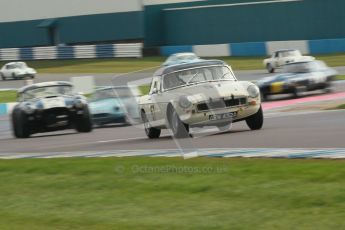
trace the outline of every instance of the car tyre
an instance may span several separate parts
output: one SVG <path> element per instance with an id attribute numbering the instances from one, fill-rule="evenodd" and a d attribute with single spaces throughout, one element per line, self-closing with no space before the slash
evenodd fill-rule
<path id="1" fill-rule="evenodd" d="M 18 109 L 15 109 L 12 114 L 12 123 L 13 133 L 16 138 L 26 138 L 30 137 L 30 130 L 28 124 L 28 120 L 26 114 L 22 111 Z"/>
<path id="2" fill-rule="evenodd" d="M 93 128 L 91 117 L 89 110 L 87 106 L 84 106 L 83 113 L 82 115 L 77 115 L 77 118 L 75 123 L 75 127 L 78 132 L 84 132 L 82 133 L 91 132 Z"/>
<path id="3" fill-rule="evenodd" d="M 246 119 L 246 122 L 248 126 L 251 130 L 258 130 L 262 128 L 264 119 L 263 114 L 262 108 L 260 105 L 260 110 L 259 108 L 258 112 Z"/>
<path id="4" fill-rule="evenodd" d="M 332 93 L 333 91 L 332 83 L 330 82 L 326 82 L 324 89 L 323 89 L 325 93 Z"/>
<path id="5" fill-rule="evenodd" d="M 144 124 L 144 126 L 145 132 L 148 138 L 153 139 L 159 138 L 161 133 L 161 129 L 155 128 L 150 126 L 149 122 L 146 115 L 144 111 L 142 111 L 141 114 L 142 120 Z"/>
<path id="6" fill-rule="evenodd" d="M 296 86 L 293 91 L 293 94 L 294 98 L 299 98 L 303 96 L 303 93 L 307 91 L 306 87 L 304 86 Z"/>
<path id="7" fill-rule="evenodd" d="M 271 64 L 267 64 L 266 67 L 266 68 L 269 73 L 274 73 L 275 69 L 273 68 Z"/>
<path id="8" fill-rule="evenodd" d="M 1 77 L 4 82 L 6 79 L 6 77 L 2 74 L 1 73 Z"/>
<path id="9" fill-rule="evenodd" d="M 169 117 L 168 122 L 169 120 L 169 126 L 172 131 L 175 138 L 185 138 L 189 137 L 189 125 L 182 122 L 179 117 L 175 109 L 171 109 L 169 115 L 170 113 Z"/>

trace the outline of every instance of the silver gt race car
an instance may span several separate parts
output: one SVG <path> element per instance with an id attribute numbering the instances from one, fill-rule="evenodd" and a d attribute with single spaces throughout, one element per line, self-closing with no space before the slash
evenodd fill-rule
<path id="1" fill-rule="evenodd" d="M 14 136 L 18 138 L 26 138 L 35 133 L 47 132 L 60 130 L 74 128 L 79 132 L 92 132 L 92 123 L 86 98 L 83 96 L 73 93 L 73 86 L 68 82 L 57 81 L 59 82 L 48 82 L 33 84 L 22 88 L 18 90 L 18 104 L 15 106 L 11 115 L 12 119 L 12 124 Z"/>
<path id="2" fill-rule="evenodd" d="M 255 84 L 245 81 L 238 81 L 232 71 L 230 66 L 226 65 L 223 61 L 215 60 L 199 60 L 191 63 L 181 64 L 166 67 L 162 67 L 154 74 L 149 95 L 142 96 L 139 101 L 139 107 L 147 136 L 150 138 L 159 138 L 162 129 L 170 128 L 176 138 L 185 137 L 189 137 L 189 127 L 199 127 L 210 126 L 225 127 L 232 122 L 245 121 L 251 130 L 261 129 L 263 122 L 263 115 L 261 106 L 260 93 L 258 88 Z"/>

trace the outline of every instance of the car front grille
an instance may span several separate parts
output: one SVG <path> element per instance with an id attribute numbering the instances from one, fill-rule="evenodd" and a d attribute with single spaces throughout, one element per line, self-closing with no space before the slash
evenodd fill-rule
<path id="1" fill-rule="evenodd" d="M 60 124 L 68 124 L 70 119 L 70 112 L 65 108 L 52 108 L 54 109 L 50 109 L 43 111 L 42 117 L 44 122 L 45 126 L 50 127 Z"/>
<path id="2" fill-rule="evenodd" d="M 105 118 L 109 116 L 109 114 L 107 113 L 97 113 L 99 114 L 94 114 L 92 115 L 94 119 L 95 118 Z"/>
<path id="3" fill-rule="evenodd" d="M 242 98 L 226 99 L 214 100 L 210 101 L 207 103 L 199 103 L 197 106 L 198 111 L 207 111 L 216 109 L 220 109 L 238 106 L 241 105 L 246 105 L 247 103 L 247 98 L 243 97 Z"/>

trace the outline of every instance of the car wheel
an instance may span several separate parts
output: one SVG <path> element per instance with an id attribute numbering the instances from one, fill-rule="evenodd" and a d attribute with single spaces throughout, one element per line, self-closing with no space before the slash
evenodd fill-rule
<path id="1" fill-rule="evenodd" d="M 323 89 L 325 93 L 331 93 L 333 91 L 332 84 L 331 82 L 326 82 L 324 89 Z"/>
<path id="2" fill-rule="evenodd" d="M 171 130 L 172 130 L 174 137 L 179 138 L 184 138 L 189 137 L 189 125 L 182 122 L 179 117 L 175 109 L 171 109 L 173 110 L 169 113 L 169 125 Z"/>
<path id="3" fill-rule="evenodd" d="M 144 126 L 145 132 L 148 138 L 153 139 L 159 138 L 161 133 L 161 129 L 156 128 L 152 127 L 151 126 L 149 122 L 145 113 L 145 112 L 142 111 L 141 114 L 142 120 L 144 124 Z"/>
<path id="4" fill-rule="evenodd" d="M 274 73 L 275 69 L 273 68 L 271 64 L 267 64 L 266 67 L 266 68 L 269 73 Z"/>
<path id="5" fill-rule="evenodd" d="M 77 118 L 75 123 L 75 127 L 78 132 L 91 132 L 93 127 L 91 117 L 89 110 L 87 106 L 84 106 L 83 113 L 82 115 L 77 115 Z"/>
<path id="6" fill-rule="evenodd" d="M 16 138 L 26 138 L 30 137 L 30 130 L 28 126 L 28 120 L 26 114 L 24 114 L 24 112 L 18 109 L 15 109 L 12 114 L 12 123 L 13 133 Z"/>
<path id="7" fill-rule="evenodd" d="M 306 92 L 306 90 L 307 90 L 305 86 L 296 86 L 293 91 L 293 95 L 295 99 L 296 98 L 302 97 L 304 92 Z"/>
<path id="8" fill-rule="evenodd" d="M 16 77 L 15 73 L 12 73 L 12 77 L 13 79 L 17 79 L 17 75 Z"/>
<path id="9" fill-rule="evenodd" d="M 257 130 L 261 129 L 263 125 L 263 120 L 264 122 L 262 107 L 260 107 L 259 111 L 253 115 L 246 119 L 246 122 L 248 126 L 251 130 Z"/>
<path id="10" fill-rule="evenodd" d="M 2 74 L 1 73 L 1 77 L 4 82 L 6 79 L 6 77 Z"/>

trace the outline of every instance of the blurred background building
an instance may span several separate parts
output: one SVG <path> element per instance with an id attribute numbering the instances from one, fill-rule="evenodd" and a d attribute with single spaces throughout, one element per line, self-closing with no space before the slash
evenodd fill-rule
<path id="1" fill-rule="evenodd" d="M 2 0 L 0 4 L 0 48 L 62 45 L 95 44 L 142 42 L 145 47 L 177 46 L 185 50 L 182 46 L 213 44 L 244 43 L 251 43 L 253 49 L 260 49 L 260 42 L 273 41 L 308 40 L 339 39 L 345 38 L 345 18 L 344 14 L 345 0 L 333 0 L 329 1 L 321 0 L 168 0 L 164 1 L 154 0 L 42 0 Z"/>

